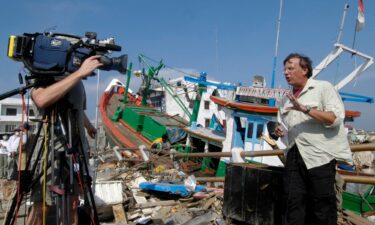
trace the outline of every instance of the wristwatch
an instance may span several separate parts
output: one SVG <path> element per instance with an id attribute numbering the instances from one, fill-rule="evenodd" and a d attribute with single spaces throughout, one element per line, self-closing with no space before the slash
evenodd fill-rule
<path id="1" fill-rule="evenodd" d="M 308 114 L 310 112 L 311 108 L 311 106 L 307 105 L 306 107 L 305 105 L 306 111 L 303 112 L 306 114 Z"/>

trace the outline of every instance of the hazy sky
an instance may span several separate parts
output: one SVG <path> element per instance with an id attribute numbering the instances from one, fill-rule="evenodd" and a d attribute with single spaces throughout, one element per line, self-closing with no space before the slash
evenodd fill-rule
<path id="1" fill-rule="evenodd" d="M 192 0 L 188 1 L 172 0 L 147 1 L 143 0 L 114 0 L 110 1 L 82 0 L 49 1 L 45 0 L 14 0 L 3 2 L 0 11 L 0 73 L 0 93 L 19 87 L 18 74 L 22 69 L 22 64 L 6 57 L 9 35 L 21 35 L 25 33 L 43 32 L 55 27 L 54 32 L 82 35 L 87 31 L 97 32 L 99 39 L 114 37 L 117 44 L 122 46 L 123 51 L 114 55 L 127 54 L 135 69 L 139 67 L 137 56 L 141 53 L 156 60 L 163 60 L 166 65 L 191 73 L 207 72 L 209 79 L 231 82 L 241 82 L 246 85 L 251 84 L 253 75 L 264 75 L 270 85 L 275 47 L 277 22 L 280 0 L 251 1 L 247 0 Z M 298 52 L 309 55 L 316 66 L 332 49 L 337 38 L 345 2 L 350 5 L 347 15 L 341 42 L 349 47 L 353 46 L 355 21 L 357 17 L 358 0 L 284 0 L 282 15 L 275 86 L 287 88 L 282 71 L 282 61 L 290 52 Z M 363 30 L 356 35 L 355 49 L 375 57 L 375 1 L 364 0 L 366 22 Z M 375 97 L 375 67 L 371 67 L 355 81 L 346 86 L 342 91 Z M 335 83 L 362 61 L 349 55 L 332 64 L 329 70 L 318 77 Z M 375 104 L 345 102 L 346 108 L 350 110 L 360 110 L 363 116 L 355 121 L 354 126 L 375 131 Z M 95 115 L 96 85 L 97 77 L 91 77 L 85 81 L 88 97 L 88 114 L 92 119 Z M 126 78 L 114 71 L 109 72 L 100 72 L 100 88 L 103 89 L 113 77 L 118 77 L 125 82 Z M 139 78 L 132 78 L 131 87 L 136 90 L 140 82 Z M 185 75 L 168 71 L 168 76 L 176 77 Z"/>

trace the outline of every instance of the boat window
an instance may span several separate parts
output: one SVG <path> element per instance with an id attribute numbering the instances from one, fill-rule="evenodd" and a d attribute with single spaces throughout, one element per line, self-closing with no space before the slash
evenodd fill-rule
<path id="1" fill-rule="evenodd" d="M 236 126 L 236 130 L 239 134 L 241 138 L 242 141 L 244 141 L 245 137 L 245 133 L 246 127 L 241 123 L 243 122 L 239 117 L 235 117 L 234 119 Z"/>
<path id="2" fill-rule="evenodd" d="M 258 124 L 257 127 L 257 136 L 255 137 L 260 138 L 261 137 L 264 130 L 264 124 Z"/>
<path id="3" fill-rule="evenodd" d="M 253 134 L 253 130 L 254 124 L 253 123 L 249 123 L 248 125 L 247 134 L 247 139 L 251 139 Z"/>
<path id="4" fill-rule="evenodd" d="M 210 125 L 210 119 L 205 119 L 205 126 L 207 129 Z"/>
<path id="5" fill-rule="evenodd" d="M 270 137 L 276 140 L 279 138 L 275 135 L 275 130 L 277 126 L 278 123 L 273 121 L 271 121 L 267 123 L 267 129 Z"/>
<path id="6" fill-rule="evenodd" d="M 208 101 L 204 101 L 204 109 L 209 110 L 210 107 L 208 106 L 210 106 L 210 102 Z"/>

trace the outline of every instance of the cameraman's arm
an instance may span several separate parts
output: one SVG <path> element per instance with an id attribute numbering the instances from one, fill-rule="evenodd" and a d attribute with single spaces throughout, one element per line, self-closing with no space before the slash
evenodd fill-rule
<path id="1" fill-rule="evenodd" d="M 90 75 L 93 71 L 103 65 L 99 61 L 100 56 L 91 56 L 85 60 L 79 69 L 73 73 L 64 78 L 64 79 L 46 87 L 40 87 L 33 90 L 31 94 L 34 102 L 38 108 L 45 108 L 51 105 L 59 100 L 66 95 L 68 91 L 76 85 L 81 79 L 86 77 Z"/>

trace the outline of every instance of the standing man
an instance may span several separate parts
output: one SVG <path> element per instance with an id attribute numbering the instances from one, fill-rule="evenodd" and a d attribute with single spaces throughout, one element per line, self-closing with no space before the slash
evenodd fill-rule
<path id="1" fill-rule="evenodd" d="M 0 179 L 5 179 L 7 178 L 8 158 L 8 152 L 7 148 L 8 142 L 8 137 L 7 135 L 3 135 L 2 140 L 0 140 Z"/>
<path id="2" fill-rule="evenodd" d="M 288 141 L 284 180 L 284 207 L 283 225 L 302 225 L 306 224 L 323 225 L 337 225 L 337 212 L 335 191 L 334 187 L 335 181 L 335 172 L 336 160 L 352 162 L 351 153 L 343 123 L 345 115 L 343 103 L 337 91 L 329 82 L 312 79 L 312 64 L 309 58 L 300 54 L 292 53 L 284 61 L 284 72 L 287 83 L 292 87 L 292 92 L 280 101 L 278 116 L 280 124 L 275 130 L 275 134 L 279 137 L 285 137 Z"/>
<path id="3" fill-rule="evenodd" d="M 85 128 L 90 137 L 95 138 L 96 130 L 89 121 L 84 111 L 86 108 L 86 97 L 84 87 L 81 80 L 92 74 L 94 70 L 103 65 L 99 60 L 100 56 L 91 56 L 84 61 L 78 70 L 71 74 L 67 74 L 64 78 L 48 86 L 34 88 L 31 93 L 33 101 L 38 109 L 39 114 L 43 114 L 42 112 L 49 109 L 55 105 L 61 119 L 60 123 L 64 123 L 64 129 L 69 129 L 72 140 L 72 144 L 71 149 L 81 149 L 87 158 L 88 154 L 88 144 L 85 135 Z M 66 145 L 59 140 L 64 139 L 68 138 L 62 133 L 63 127 L 60 124 L 55 134 L 54 146 L 55 158 L 51 160 L 51 153 L 47 161 L 54 162 L 54 178 L 50 176 L 52 168 L 48 169 L 47 182 L 47 186 L 51 188 L 53 184 L 59 187 L 65 182 L 69 181 L 69 169 L 62 159 L 67 162 L 70 160 L 65 156 L 68 150 Z M 49 207 L 44 208 L 44 202 L 48 206 L 52 206 L 52 197 L 48 194 L 43 193 L 43 178 L 32 189 L 31 199 L 34 203 L 28 217 L 27 224 L 34 225 L 41 225 L 47 213 Z M 74 179 L 73 187 L 71 187 L 72 193 L 64 193 L 64 195 L 70 195 L 70 221 L 65 221 L 67 224 L 78 225 L 78 218 L 77 209 L 79 201 L 78 197 L 79 193 L 79 189 L 78 182 Z M 37 173 L 41 173 L 43 169 L 43 162 L 37 162 L 41 165 Z M 58 216 L 65 217 L 65 215 L 55 215 Z M 60 164 L 57 163 L 60 158 Z M 55 179 L 55 184 L 52 183 Z"/>
<path id="4" fill-rule="evenodd" d="M 22 144 L 20 143 L 21 141 L 21 132 L 23 129 L 22 125 L 14 130 L 14 134 L 9 138 L 7 147 L 8 153 L 8 170 L 7 179 L 9 180 L 16 179 L 17 175 L 18 167 L 18 161 L 20 144 L 23 145 L 26 143 L 26 135 L 22 133 Z"/>

